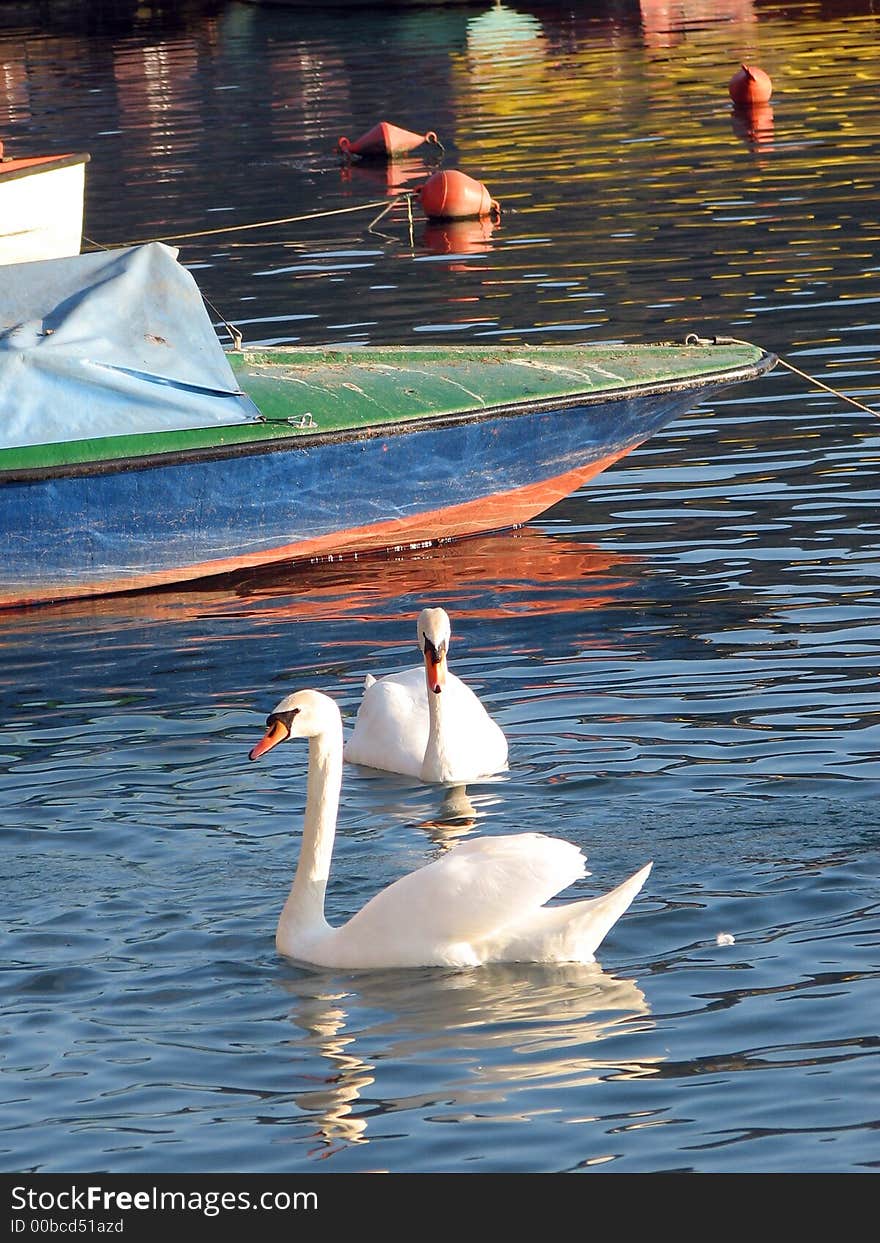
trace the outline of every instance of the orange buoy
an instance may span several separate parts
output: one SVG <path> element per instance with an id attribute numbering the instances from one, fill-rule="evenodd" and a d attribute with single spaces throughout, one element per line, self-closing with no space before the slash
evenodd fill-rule
<path id="1" fill-rule="evenodd" d="M 729 82 L 729 94 L 736 105 L 749 106 L 766 103 L 770 99 L 772 92 L 772 81 L 765 71 L 756 66 L 742 65 Z"/>
<path id="2" fill-rule="evenodd" d="M 418 191 L 422 207 L 429 219 L 456 219 L 477 218 L 495 213 L 500 215 L 501 209 L 497 201 L 491 198 L 486 186 L 456 169 L 438 171 L 423 184 Z"/>
<path id="3" fill-rule="evenodd" d="M 431 143 L 442 147 L 435 132 L 430 131 L 425 134 L 417 134 L 386 122 L 382 121 L 353 142 L 344 136 L 339 139 L 337 150 L 343 155 L 356 155 L 362 158 L 370 158 L 393 159 L 397 156 L 407 154 L 424 143 Z"/>

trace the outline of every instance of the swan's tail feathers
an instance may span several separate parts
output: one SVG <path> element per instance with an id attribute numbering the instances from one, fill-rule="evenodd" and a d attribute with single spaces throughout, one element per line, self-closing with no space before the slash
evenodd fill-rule
<path id="1" fill-rule="evenodd" d="M 509 937 L 499 957 L 522 961 L 593 962 L 596 950 L 612 927 L 628 908 L 644 884 L 653 866 L 649 863 L 615 889 L 600 897 L 541 908 Z"/>
<path id="2" fill-rule="evenodd" d="M 364 691 L 365 691 L 375 684 L 377 680 L 371 673 L 367 673 L 365 677 L 364 684 Z"/>
<path id="3" fill-rule="evenodd" d="M 629 907 L 636 896 L 642 888 L 652 869 L 651 861 L 640 870 L 613 890 L 600 897 L 576 904 L 583 907 L 583 914 L 572 920 L 572 928 L 576 936 L 583 929 L 583 952 L 593 954 L 613 926 Z"/>

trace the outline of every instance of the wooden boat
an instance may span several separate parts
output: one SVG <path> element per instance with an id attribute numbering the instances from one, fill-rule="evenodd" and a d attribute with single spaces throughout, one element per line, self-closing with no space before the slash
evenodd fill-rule
<path id="1" fill-rule="evenodd" d="M 281 561 L 304 562 L 428 544 L 523 524 L 607 468 L 676 417 L 722 389 L 760 376 L 774 365 L 775 357 L 750 344 L 689 339 L 681 344 L 554 346 L 221 349 L 193 279 L 169 248 L 156 244 L 7 269 L 0 301 L 0 607 L 154 587 Z"/>
<path id="2" fill-rule="evenodd" d="M 25 158 L 3 158 L 3 146 L 0 142 L 0 264 L 15 264 L 32 260 L 50 259 L 78 254 L 81 248 L 86 164 L 90 158 L 88 154 L 71 154 Z"/>

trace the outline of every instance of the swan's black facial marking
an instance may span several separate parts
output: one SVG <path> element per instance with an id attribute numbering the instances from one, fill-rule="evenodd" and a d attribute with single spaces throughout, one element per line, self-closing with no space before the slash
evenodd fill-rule
<path id="1" fill-rule="evenodd" d="M 272 712 L 266 719 L 266 731 L 262 740 L 253 747 L 249 754 L 249 758 L 252 762 L 291 736 L 293 720 L 300 710 L 294 709 L 289 711 Z"/>
<path id="2" fill-rule="evenodd" d="M 437 646 L 427 636 L 422 634 L 424 645 L 423 649 L 429 688 L 435 695 L 441 692 L 445 675 L 443 663 L 446 652 L 446 641 L 442 640 Z"/>
<path id="3" fill-rule="evenodd" d="M 423 633 L 423 651 L 425 655 L 429 656 L 436 665 L 445 655 L 447 646 L 445 639 L 436 645 Z"/>
<path id="4" fill-rule="evenodd" d="M 283 724 L 289 736 L 291 731 L 293 721 L 296 716 L 302 710 L 297 707 L 291 710 L 280 712 L 272 712 L 266 719 L 266 725 L 270 728 L 277 723 Z"/>

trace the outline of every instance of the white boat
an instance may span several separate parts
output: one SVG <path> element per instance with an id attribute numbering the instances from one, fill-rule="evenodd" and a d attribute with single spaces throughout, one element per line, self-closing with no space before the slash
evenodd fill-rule
<path id="1" fill-rule="evenodd" d="M 80 253 L 82 237 L 85 178 L 85 166 L 90 158 L 88 154 L 71 154 L 25 158 L 4 158 L 0 143 L 0 264 L 12 264 L 39 260 L 69 257 Z"/>

